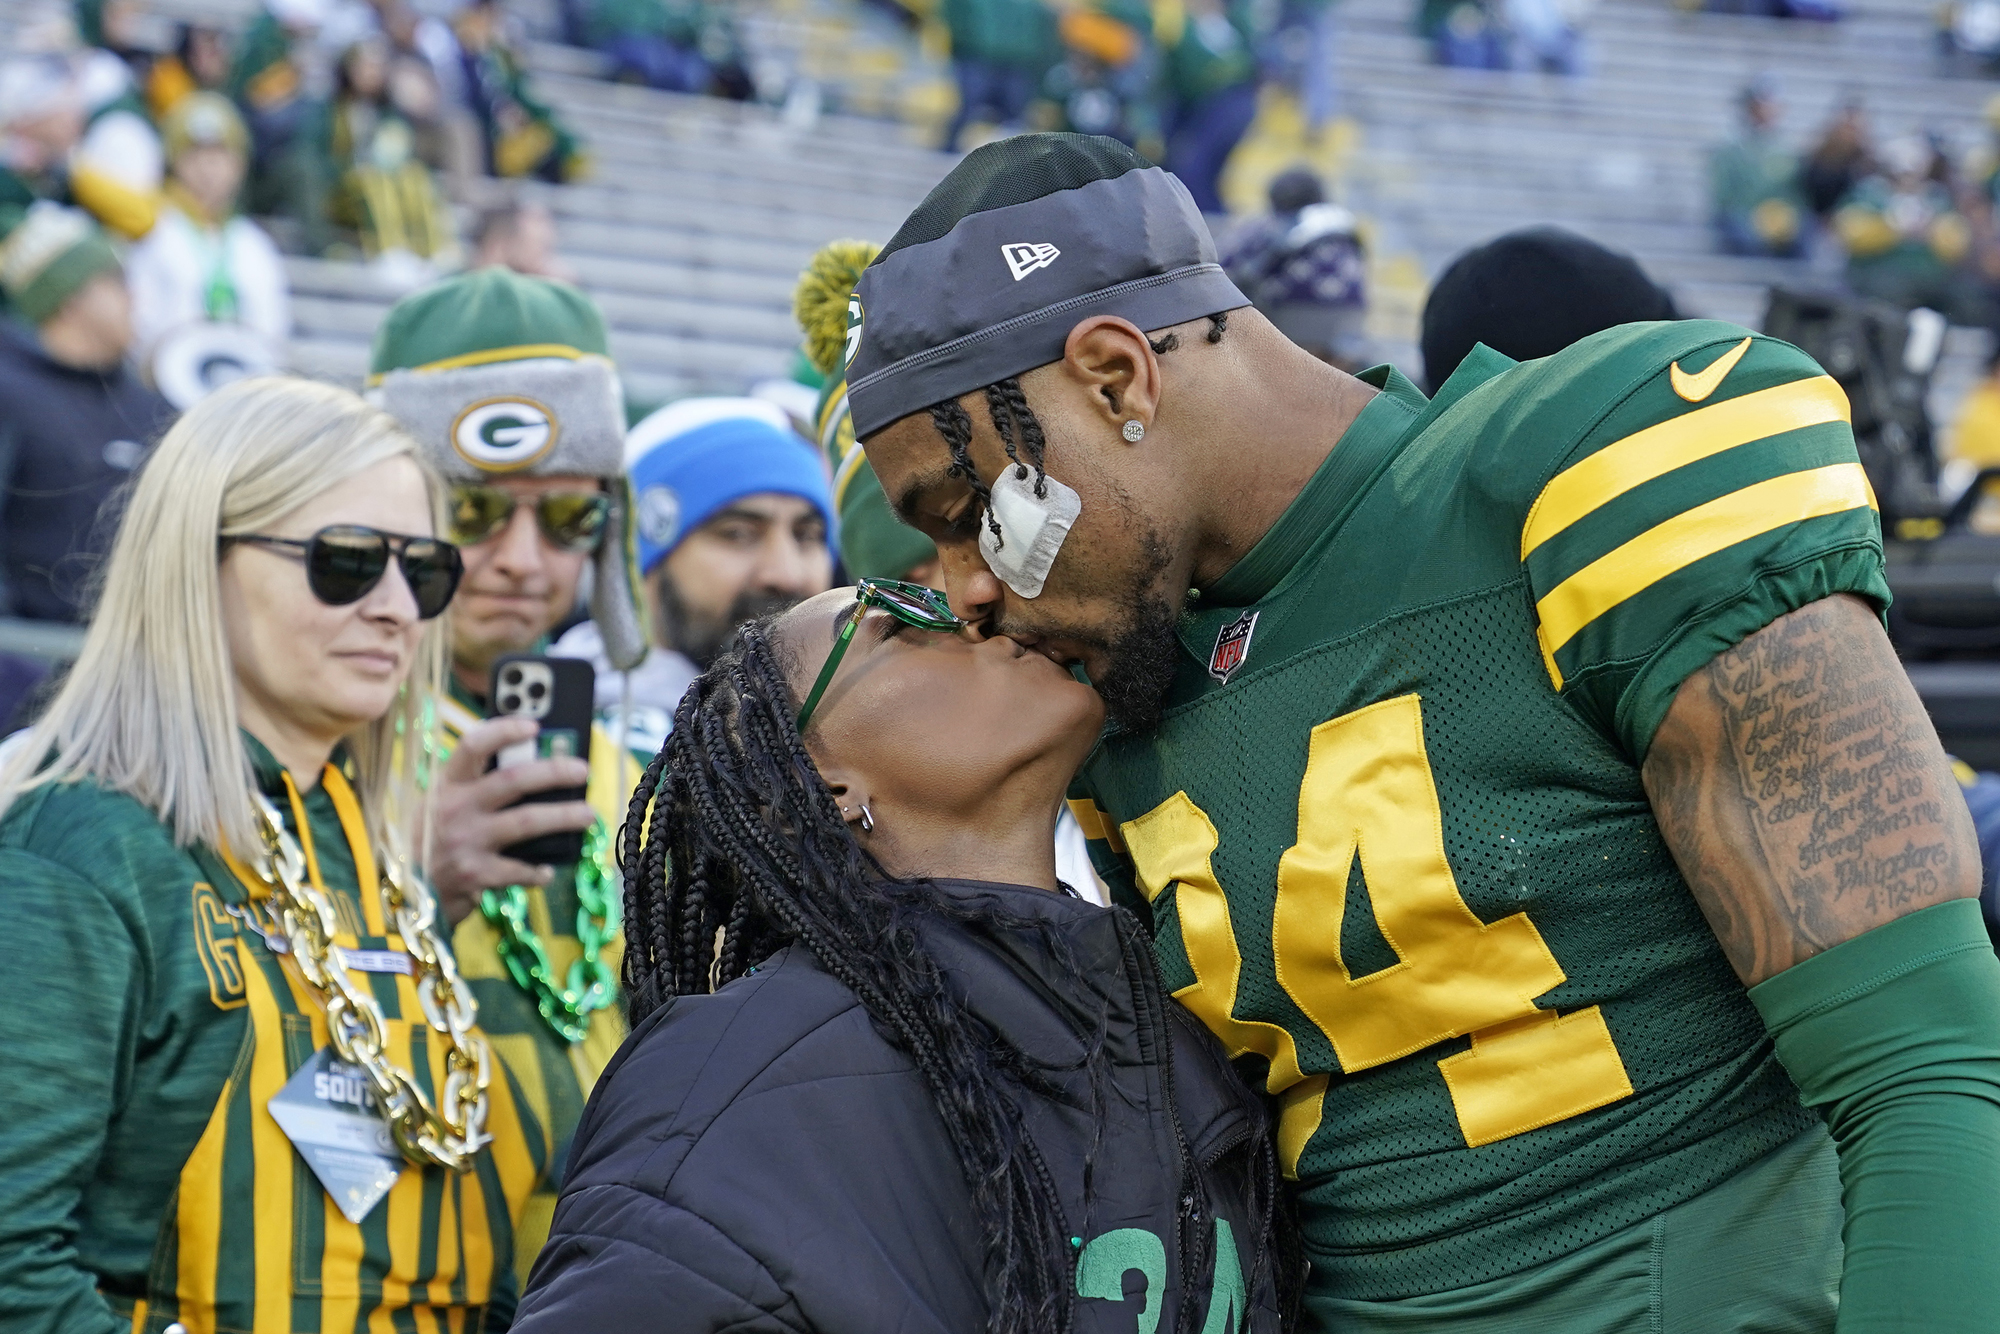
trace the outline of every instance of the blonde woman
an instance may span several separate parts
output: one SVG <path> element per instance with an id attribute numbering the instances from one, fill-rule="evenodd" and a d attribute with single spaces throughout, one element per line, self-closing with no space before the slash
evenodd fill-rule
<path id="1" fill-rule="evenodd" d="M 423 888 L 403 866 L 393 828 L 413 805 L 416 751 L 393 743 L 419 726 L 443 670 L 438 620 L 460 571 L 456 550 L 437 539 L 442 492 L 394 421 L 346 391 L 293 379 L 244 380 L 203 400 L 176 424 L 144 468 L 109 559 L 100 602 L 79 660 L 42 719 L 0 766 L 0 1031 L 7 1059 L 0 1087 L 0 1327 L 8 1331 L 247 1331 L 505 1328 L 513 1307 L 512 1223 L 546 1164 L 547 1146 L 481 1037 Z"/>

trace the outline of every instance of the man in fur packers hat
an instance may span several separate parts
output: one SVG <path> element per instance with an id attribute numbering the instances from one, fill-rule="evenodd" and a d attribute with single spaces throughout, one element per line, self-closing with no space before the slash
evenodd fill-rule
<path id="1" fill-rule="evenodd" d="M 450 487 L 451 539 L 462 548 L 466 571 L 452 606 L 450 698 L 442 702 L 434 743 L 443 762 L 434 784 L 429 875 L 454 923 L 458 965 L 477 995 L 484 1028 L 555 1140 L 544 1191 L 530 1202 L 517 1245 L 523 1280 L 546 1233 L 571 1136 L 592 1084 L 625 1036 L 616 984 L 622 938 L 616 926 L 620 888 L 611 846 L 638 773 L 614 738 L 594 735 L 590 760 L 546 758 L 488 771 L 500 749 L 535 737 L 534 722 L 485 718 L 489 673 L 499 656 L 539 649 L 575 604 L 586 565 L 591 570 L 590 609 L 613 665 L 627 669 L 643 658 L 647 643 L 634 596 L 631 508 L 622 471 L 625 424 L 622 393 L 600 313 L 587 296 L 568 285 L 490 267 L 447 280 L 398 302 L 376 335 L 369 394 L 413 433 Z M 533 867 L 500 851 L 527 838 L 586 830 L 581 863 Z M 587 783 L 589 801 L 516 804 L 525 795 Z"/>

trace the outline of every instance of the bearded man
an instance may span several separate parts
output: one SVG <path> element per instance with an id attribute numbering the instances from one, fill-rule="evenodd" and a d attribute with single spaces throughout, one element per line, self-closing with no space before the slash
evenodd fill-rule
<path id="1" fill-rule="evenodd" d="M 578 625 L 557 642 L 554 653 L 592 660 L 597 668 L 597 701 L 605 731 L 623 734 L 643 764 L 663 743 L 681 696 L 745 622 L 781 611 L 832 586 L 832 502 L 826 468 L 779 408 L 757 399 L 729 397 L 682 399 L 643 418 L 626 436 L 625 463 L 636 505 L 637 562 L 652 627 L 652 646 L 628 678 L 606 658 L 602 633 L 593 622 Z"/>
<path id="2" fill-rule="evenodd" d="M 1972 1331 L 1991 1327 L 1990 1276 L 2000 1270 L 2000 969 L 1980 922 L 1980 855 L 1948 761 L 1886 638 L 1880 526 L 1838 386 L 1796 348 L 1712 320 L 1625 324 L 1523 364 L 1476 347 L 1429 400 L 1390 366 L 1347 376 L 1286 341 L 1232 286 L 1185 188 L 1110 139 L 1031 134 L 975 150 L 913 214 L 856 285 L 845 371 L 854 428 L 892 505 L 935 541 L 957 612 L 1088 674 L 1114 715 L 1074 800 L 1114 894 L 1150 920 L 1166 984 L 1271 1096 L 1307 1258 L 1306 1327 L 1350 1334 L 1520 1331 Z"/>

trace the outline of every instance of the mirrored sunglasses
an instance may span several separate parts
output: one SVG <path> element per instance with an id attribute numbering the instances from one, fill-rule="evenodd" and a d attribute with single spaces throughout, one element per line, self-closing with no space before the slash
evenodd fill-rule
<path id="1" fill-rule="evenodd" d="M 573 552 L 596 551 L 608 526 L 612 499 L 603 491 L 561 491 L 542 494 L 533 500 L 537 525 L 544 538 L 557 549 Z M 473 483 L 452 486 L 450 524 L 452 541 L 461 546 L 475 545 L 497 535 L 510 521 L 521 499 L 505 488 Z"/>

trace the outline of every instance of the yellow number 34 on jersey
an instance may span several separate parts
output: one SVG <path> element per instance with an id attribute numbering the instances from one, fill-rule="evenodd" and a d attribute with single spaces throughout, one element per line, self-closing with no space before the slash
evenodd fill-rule
<path id="1" fill-rule="evenodd" d="M 1471 1048 L 1437 1061 L 1468 1146 L 1490 1143 L 1569 1118 L 1631 1095 L 1633 1087 L 1598 1006 L 1562 1015 L 1534 1001 L 1565 980 L 1564 972 L 1525 912 L 1485 924 L 1466 905 L 1445 855 L 1440 801 L 1424 747 L 1420 700 L 1407 694 L 1314 727 L 1300 793 L 1297 842 L 1280 859 L 1271 936 L 1279 984 L 1332 1045 L 1342 1073 L 1365 1070 L 1469 1033 Z M 1319 1123 L 1328 1073 L 1305 1074 L 1292 1035 L 1277 1024 L 1234 1017 L 1242 964 L 1226 894 L 1211 865 L 1220 838 L 1210 817 L 1182 792 L 1120 828 L 1139 884 L 1150 902 L 1173 885 L 1183 941 L 1196 981 L 1174 994 L 1220 1038 L 1232 1057 L 1256 1053 L 1269 1061 L 1268 1089 L 1280 1097 L 1279 1149 L 1288 1177 Z M 1399 962 L 1357 978 L 1341 957 L 1340 942 L 1350 871 L 1359 856 L 1377 924 Z"/>

